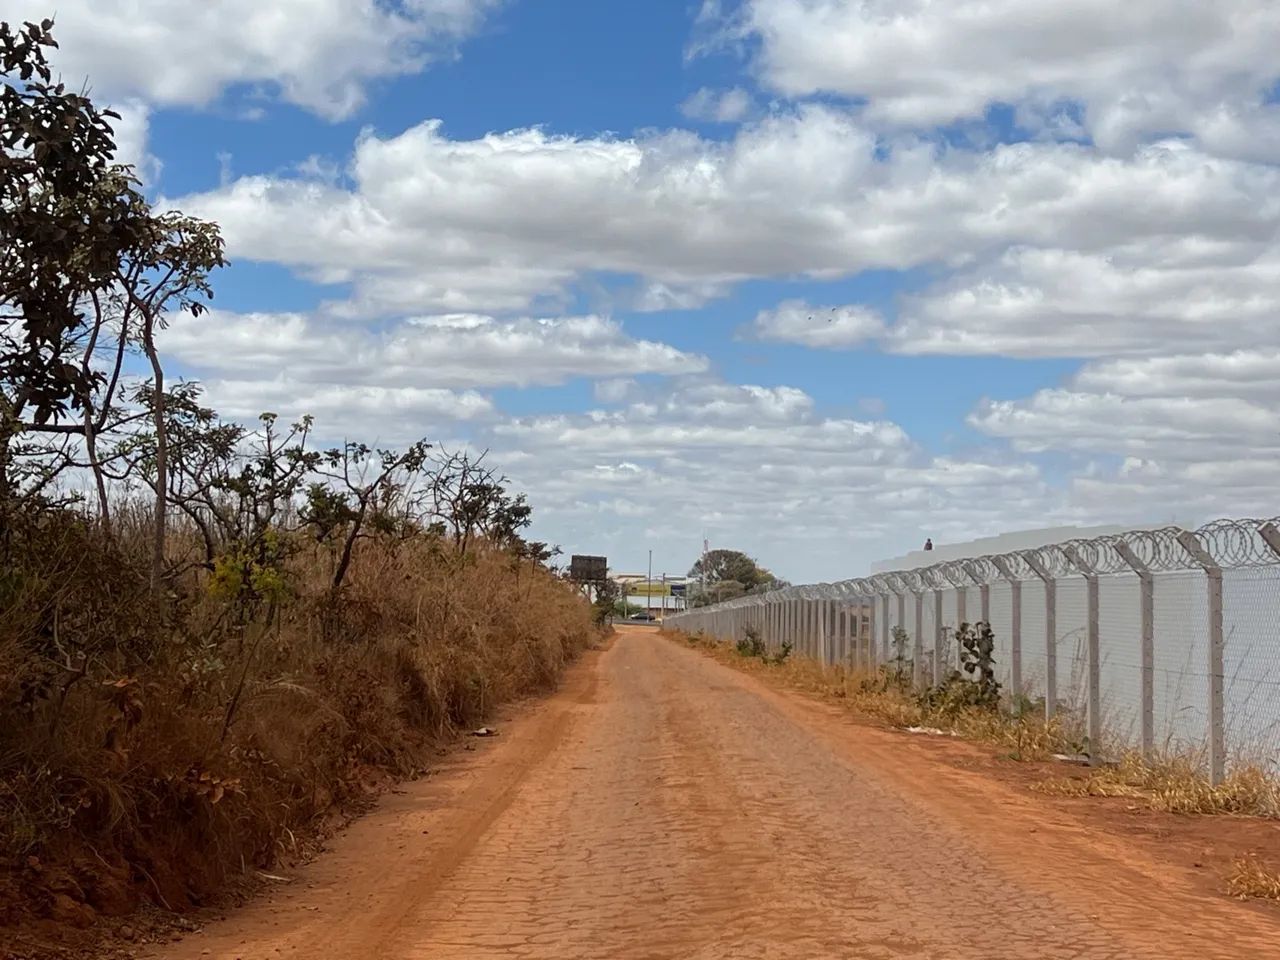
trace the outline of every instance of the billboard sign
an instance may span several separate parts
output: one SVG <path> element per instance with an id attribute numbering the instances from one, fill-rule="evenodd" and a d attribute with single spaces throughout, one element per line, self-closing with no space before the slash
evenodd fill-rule
<path id="1" fill-rule="evenodd" d="M 624 587 L 628 596 L 645 596 L 656 597 L 672 595 L 673 585 L 655 581 L 650 582 L 643 581 L 628 584 Z"/>
<path id="2" fill-rule="evenodd" d="M 608 571 L 607 557 L 572 555 L 570 565 L 570 578 L 575 581 L 584 582 L 599 582 L 607 579 Z"/>

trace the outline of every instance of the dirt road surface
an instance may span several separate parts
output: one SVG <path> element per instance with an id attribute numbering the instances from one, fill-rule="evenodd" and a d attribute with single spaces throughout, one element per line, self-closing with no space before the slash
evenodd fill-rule
<path id="1" fill-rule="evenodd" d="M 1123 839 L 1098 835 L 1043 802 L 980 776 L 930 763 L 899 734 L 833 718 L 823 706 L 771 688 L 644 628 L 630 628 L 606 651 L 589 655 L 555 696 L 506 718 L 499 737 L 452 757 L 437 774 L 393 797 L 335 842 L 334 849 L 277 892 L 200 933 L 150 955 L 160 960 L 342 960 L 373 957 L 391 960 L 818 958 L 975 958 L 1207 958 L 1280 957 L 1280 915 L 1211 896 Z"/>

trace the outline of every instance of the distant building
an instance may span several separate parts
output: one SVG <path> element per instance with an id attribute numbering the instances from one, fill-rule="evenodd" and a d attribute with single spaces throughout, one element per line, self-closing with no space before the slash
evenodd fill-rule
<path id="1" fill-rule="evenodd" d="M 685 609 L 685 594 L 689 581 L 687 577 L 668 575 L 665 579 L 660 575 L 654 575 L 652 581 L 644 574 L 615 573 L 610 576 L 620 587 L 627 606 L 637 611 L 647 610 L 659 616 L 666 612 L 672 612 Z"/>

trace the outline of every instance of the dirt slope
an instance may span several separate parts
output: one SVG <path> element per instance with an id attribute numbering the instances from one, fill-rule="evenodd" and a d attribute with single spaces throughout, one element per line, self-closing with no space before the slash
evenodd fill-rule
<path id="1" fill-rule="evenodd" d="M 772 689 L 646 630 L 630 629 L 608 650 L 575 667 L 563 691 L 501 726 L 502 735 L 454 758 L 437 776 L 396 796 L 342 837 L 335 850 L 275 895 L 188 939 L 150 954 L 158 960 L 274 960 L 557 958 L 949 958 L 1280 958 L 1280 916 L 1203 894 L 1184 874 L 1119 838 L 1095 834 L 1040 801 L 975 774 L 940 766 L 896 734 L 839 721 L 820 706 Z"/>

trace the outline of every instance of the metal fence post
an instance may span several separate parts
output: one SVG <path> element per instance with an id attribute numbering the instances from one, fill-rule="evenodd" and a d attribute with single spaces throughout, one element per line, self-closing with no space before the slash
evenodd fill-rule
<path id="1" fill-rule="evenodd" d="M 859 611 L 859 632 L 861 637 L 862 631 L 863 610 L 866 611 L 866 629 L 865 633 L 866 653 L 866 664 L 869 671 L 873 671 L 876 665 L 875 646 L 876 611 L 875 606 L 876 595 L 872 594 L 868 601 L 864 602 Z"/>
<path id="2" fill-rule="evenodd" d="M 1141 688 L 1140 699 L 1141 747 L 1144 758 L 1150 761 L 1154 754 L 1154 578 L 1149 568 L 1125 542 L 1117 540 L 1113 545 L 1117 553 L 1139 578 L 1141 619 L 1140 636 L 1140 658 Z"/>
<path id="3" fill-rule="evenodd" d="M 933 591 L 934 595 L 935 619 L 934 657 L 933 681 L 935 686 L 941 686 L 943 679 L 943 670 L 942 666 L 944 642 L 943 605 L 943 592 L 941 588 L 936 587 Z"/>
<path id="4" fill-rule="evenodd" d="M 831 630 L 831 600 L 818 600 L 818 621 L 822 627 L 818 632 L 819 647 L 818 653 L 824 667 L 831 665 L 831 642 L 833 636 Z"/>
<path id="5" fill-rule="evenodd" d="M 1194 533 L 1183 531 L 1177 535 L 1178 541 L 1192 558 L 1205 570 L 1208 583 L 1208 618 L 1209 636 L 1208 640 L 1209 716 L 1209 774 L 1211 783 L 1216 786 L 1225 778 L 1224 700 L 1224 660 L 1223 577 L 1222 568 L 1204 548 Z"/>
<path id="6" fill-rule="evenodd" d="M 1072 546 L 1064 545 L 1060 549 L 1069 562 L 1079 570 L 1086 580 L 1087 592 L 1087 706 L 1089 749 L 1091 758 L 1096 759 L 1101 747 L 1102 722 L 1101 713 L 1099 601 L 1099 581 L 1097 572 Z"/>
<path id="7" fill-rule="evenodd" d="M 850 666 L 856 668 L 861 655 L 860 634 L 862 620 L 861 615 L 861 601 L 859 597 L 857 606 L 850 604 L 846 605 L 847 657 Z"/>
<path id="8" fill-rule="evenodd" d="M 828 650 L 828 665 L 834 665 L 839 662 L 839 653 L 841 641 L 840 618 L 840 613 L 835 599 L 827 599 L 826 604 L 828 629 L 829 633 L 827 646 Z"/>
<path id="9" fill-rule="evenodd" d="M 837 608 L 837 619 L 839 627 L 839 639 L 840 662 L 846 664 L 850 663 L 852 659 L 852 642 L 851 635 L 852 613 L 851 607 L 845 602 L 839 602 Z"/>
<path id="10" fill-rule="evenodd" d="M 807 611 L 807 655 L 812 659 L 819 659 L 820 606 L 820 601 L 810 599 L 806 601 Z"/>
<path id="11" fill-rule="evenodd" d="M 882 662 L 887 663 L 890 661 L 890 640 L 891 636 L 890 621 L 890 593 L 886 592 L 882 594 L 882 606 L 883 610 L 882 625 Z"/>
<path id="12" fill-rule="evenodd" d="M 905 611 L 906 613 L 905 601 L 907 586 L 904 581 L 898 580 L 899 588 L 897 593 L 898 621 L 897 627 L 905 635 Z M 903 651 L 899 650 L 898 655 L 900 656 Z M 895 636 L 895 647 L 898 646 Z M 901 668 L 901 664 L 899 664 L 899 669 Z"/>
<path id="13" fill-rule="evenodd" d="M 1056 581 L 1051 573 L 1035 555 L 1029 552 L 1021 555 L 1023 559 L 1044 584 L 1046 609 L 1045 666 L 1045 716 L 1047 721 L 1052 719 L 1056 712 L 1057 691 L 1056 616 Z"/>
<path id="14" fill-rule="evenodd" d="M 852 656 L 854 669 L 863 669 L 864 659 L 864 625 L 866 621 L 865 597 L 857 596 L 857 606 L 850 609 L 853 620 L 852 632 L 853 642 Z"/>
<path id="15" fill-rule="evenodd" d="M 793 634 L 792 639 L 794 653 L 798 656 L 804 655 L 807 641 L 806 636 L 807 624 L 806 626 L 807 604 L 803 598 L 798 597 L 795 601 Z"/>
<path id="16" fill-rule="evenodd" d="M 843 640 L 842 612 L 838 603 L 835 599 L 829 599 L 827 603 L 828 607 L 828 621 L 830 628 L 829 650 L 830 654 L 830 666 L 840 663 Z"/>
<path id="17" fill-rule="evenodd" d="M 856 668 L 858 660 L 861 654 L 859 642 L 861 623 L 860 599 L 858 608 L 847 602 L 845 609 L 846 617 L 845 626 L 847 638 L 846 645 L 846 656 L 849 666 Z"/>
<path id="18" fill-rule="evenodd" d="M 976 566 L 971 562 L 962 562 L 961 566 L 975 583 L 979 586 L 980 594 L 980 613 L 982 622 L 990 624 L 990 586 L 985 577 L 981 575 Z"/>
<path id="19" fill-rule="evenodd" d="M 832 634 L 830 621 L 831 605 L 830 600 L 822 599 L 817 602 L 817 612 L 820 626 L 819 633 L 819 642 L 820 646 L 819 655 L 824 666 L 830 665 L 831 661 L 830 651 L 832 640 Z"/>
<path id="20" fill-rule="evenodd" d="M 806 595 L 805 598 L 800 600 L 800 637 L 801 641 L 799 653 L 803 654 L 807 657 L 813 657 L 813 605 L 809 603 L 809 599 Z"/>
<path id="21" fill-rule="evenodd" d="M 1009 583 L 1011 592 L 1011 630 L 1010 635 L 1011 685 L 1018 699 L 1019 709 L 1023 693 L 1022 686 L 1021 612 L 1021 581 L 1015 577 L 1006 559 L 1002 557 L 992 557 L 992 561 L 996 568 Z"/>
<path id="22" fill-rule="evenodd" d="M 918 690 L 924 687 L 924 641 L 922 619 L 924 587 L 922 581 L 913 587 L 915 605 L 915 625 L 913 643 L 913 687 Z"/>

